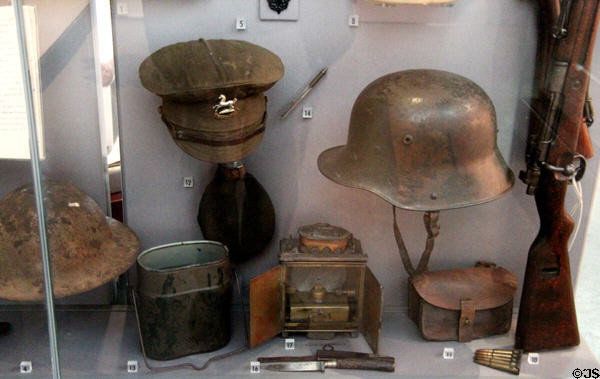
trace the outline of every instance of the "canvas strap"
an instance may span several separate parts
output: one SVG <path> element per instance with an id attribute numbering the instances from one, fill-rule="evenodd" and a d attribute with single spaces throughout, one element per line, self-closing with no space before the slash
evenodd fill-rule
<path id="1" fill-rule="evenodd" d="M 430 256 L 434 246 L 434 240 L 439 234 L 440 227 L 438 223 L 439 217 L 439 211 L 431 211 L 425 212 L 424 218 L 424 222 L 427 233 L 427 238 L 424 252 L 422 254 L 416 269 L 414 267 L 411 260 L 405 245 L 399 228 L 397 222 L 396 211 L 396 207 L 393 205 L 393 224 L 395 237 L 401 259 L 407 273 L 411 276 L 427 271 Z"/>

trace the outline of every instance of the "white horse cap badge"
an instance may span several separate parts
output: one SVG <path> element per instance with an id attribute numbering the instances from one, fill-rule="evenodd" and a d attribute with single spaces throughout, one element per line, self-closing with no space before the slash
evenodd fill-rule
<path id="1" fill-rule="evenodd" d="M 219 103 L 213 106 L 214 113 L 216 117 L 223 116 L 229 116 L 233 114 L 236 110 L 234 105 L 237 101 L 237 97 L 232 100 L 227 100 L 225 95 L 221 94 L 218 99 L 219 99 Z"/>

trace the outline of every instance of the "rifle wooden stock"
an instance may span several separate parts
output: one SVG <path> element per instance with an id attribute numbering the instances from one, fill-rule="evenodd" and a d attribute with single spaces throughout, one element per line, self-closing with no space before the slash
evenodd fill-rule
<path id="1" fill-rule="evenodd" d="M 540 178 L 539 190 L 534 194 L 541 223 L 540 230 L 529 251 L 518 318 L 515 347 L 528 351 L 537 351 L 579 345 L 579 339 L 567 246 L 569 237 L 573 228 L 573 221 L 564 209 L 564 201 L 568 182 L 556 180 L 552 172 L 544 171 Z"/>
<path id="2" fill-rule="evenodd" d="M 553 349 L 579 345 L 579 340 L 568 252 L 568 241 L 573 229 L 573 221 L 563 208 L 569 179 L 573 174 L 573 160 L 593 156 L 593 151 L 583 116 L 593 47 L 598 21 L 600 0 L 542 0 L 539 45 L 536 79 L 540 93 L 539 99 L 534 102 L 530 123 L 527 156 L 528 171 L 522 174 L 522 180 L 528 184 L 528 193 L 534 192 L 540 221 L 540 230 L 529 251 L 518 319 L 515 347 L 528 351 Z M 551 34 L 550 23 L 555 23 Z"/>

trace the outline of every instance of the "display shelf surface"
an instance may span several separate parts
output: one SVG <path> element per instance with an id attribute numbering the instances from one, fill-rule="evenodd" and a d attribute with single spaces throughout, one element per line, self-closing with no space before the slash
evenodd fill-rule
<path id="1" fill-rule="evenodd" d="M 285 375 L 322 378 L 322 373 L 306 374 L 282 373 L 267 371 L 262 368 L 259 374 L 250 374 L 250 363 L 259 357 L 313 354 L 326 343 L 332 344 L 336 350 L 347 350 L 369 352 L 369 348 L 363 338 L 338 337 L 328 341 L 310 340 L 302 336 L 295 336 L 295 350 L 284 350 L 284 339 L 277 337 L 253 349 L 233 357 L 213 363 L 204 371 L 183 370 L 154 374 L 144 365 L 139 345 L 134 313 L 123 306 L 108 307 L 80 307 L 58 308 L 57 315 L 58 332 L 62 375 L 66 377 L 100 376 L 125 377 L 152 375 L 156 377 L 197 376 L 228 378 L 247 376 L 255 377 Z M 469 343 L 447 342 L 428 342 L 423 340 L 414 324 L 408 319 L 404 311 L 384 312 L 383 332 L 380 343 L 380 354 L 394 356 L 396 360 L 396 372 L 390 374 L 379 372 L 327 369 L 326 375 L 338 377 L 371 378 L 403 376 L 408 377 L 495 377 L 512 375 L 472 363 L 473 352 L 480 348 L 511 348 L 514 337 L 514 328 L 508 335 L 478 340 Z M 27 377 L 19 372 L 19 362 L 28 360 L 33 362 L 33 376 L 38 377 L 51 373 L 48 351 L 46 317 L 43 309 L 38 309 L 8 308 L 0 309 L 0 319 L 13 323 L 13 330 L 7 335 L 0 338 L 0 377 Z M 600 365 L 586 344 L 582 342 L 580 347 L 552 352 L 541 352 L 539 365 L 529 365 L 525 354 L 521 367 L 521 376 L 572 378 L 573 369 L 595 369 Z M 156 366 L 175 363 L 192 362 L 198 366 L 210 357 L 236 348 L 243 343 L 243 327 L 241 314 L 236 312 L 232 339 L 228 346 L 214 353 L 195 355 L 167 362 L 151 361 Z M 138 360 L 139 372 L 135 374 L 127 373 L 126 366 L 128 360 Z M 454 348 L 455 360 L 443 360 L 442 353 L 445 346 Z"/>

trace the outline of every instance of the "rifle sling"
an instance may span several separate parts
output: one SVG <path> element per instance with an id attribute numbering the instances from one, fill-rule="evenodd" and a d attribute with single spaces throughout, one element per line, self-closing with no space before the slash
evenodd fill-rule
<path id="1" fill-rule="evenodd" d="M 427 233 L 427 238 L 425 248 L 422 254 L 416 269 L 414 268 L 401 234 L 400 230 L 397 223 L 396 212 L 396 207 L 393 205 L 393 216 L 394 220 L 393 224 L 395 237 L 401 259 L 406 272 L 411 276 L 427 271 L 429 261 L 431 253 L 434 247 L 434 240 L 439 234 L 440 227 L 438 223 L 439 217 L 439 211 L 431 211 L 425 212 L 424 218 L 424 222 Z"/>

